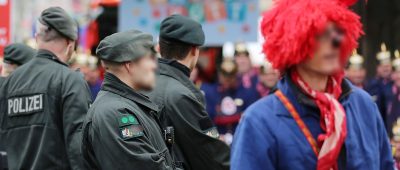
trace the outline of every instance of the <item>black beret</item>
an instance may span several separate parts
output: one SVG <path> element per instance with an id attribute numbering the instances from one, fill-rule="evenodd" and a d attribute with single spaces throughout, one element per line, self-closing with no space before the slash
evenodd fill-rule
<path id="1" fill-rule="evenodd" d="M 171 15 L 162 21 L 160 28 L 160 38 L 166 39 L 169 40 L 176 40 L 185 43 L 193 45 L 199 46 L 203 45 L 205 41 L 205 37 L 201 24 L 187 17 L 180 15 Z"/>
<path id="2" fill-rule="evenodd" d="M 149 52 L 154 52 L 154 46 L 153 39 L 152 35 L 143 32 L 138 30 L 130 30 L 128 31 L 118 32 L 104 38 L 99 44 L 96 50 L 96 53 L 99 58 L 104 60 L 116 62 L 122 62 L 131 61 L 149 54 Z"/>
<path id="3" fill-rule="evenodd" d="M 65 10 L 59 7 L 51 7 L 46 9 L 42 12 L 40 17 L 39 20 L 41 23 L 54 29 L 59 33 L 67 38 L 71 39 L 72 40 L 77 40 L 78 38 L 78 29 L 75 21 L 67 14 Z"/>
<path id="4" fill-rule="evenodd" d="M 15 44 L 11 44 L 5 47 L 4 52 L 4 62 L 6 63 L 13 64 L 22 65 L 26 63 L 33 58 L 36 54 L 36 50 L 24 44 L 18 43 L 13 43 Z"/>

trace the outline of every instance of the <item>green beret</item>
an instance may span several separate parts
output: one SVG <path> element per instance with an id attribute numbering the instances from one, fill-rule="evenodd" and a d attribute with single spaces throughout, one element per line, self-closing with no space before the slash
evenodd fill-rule
<path id="1" fill-rule="evenodd" d="M 104 60 L 116 62 L 122 62 L 131 61 L 144 56 L 150 53 L 150 52 L 154 52 L 154 46 L 153 39 L 152 35 L 143 32 L 138 30 L 130 30 L 128 31 L 118 32 L 104 38 L 99 44 L 96 50 L 96 53 L 99 58 Z"/>
<path id="2" fill-rule="evenodd" d="M 4 62 L 6 63 L 13 64 L 22 65 L 26 63 L 33 58 L 36 54 L 36 50 L 24 44 L 18 43 L 13 43 L 15 44 L 11 44 L 5 47 L 4 52 Z"/>
<path id="3" fill-rule="evenodd" d="M 205 41 L 205 37 L 201 24 L 187 17 L 180 15 L 171 15 L 162 21 L 160 28 L 160 38 L 162 38 L 168 40 L 176 40 L 185 43 L 193 45 L 199 46 L 203 45 Z"/>
<path id="4" fill-rule="evenodd" d="M 65 10 L 59 7 L 51 7 L 46 9 L 42 12 L 40 17 L 39 20 L 41 23 L 54 29 L 63 36 L 72 40 L 77 40 L 78 38 L 78 30 L 76 22 L 67 14 Z"/>

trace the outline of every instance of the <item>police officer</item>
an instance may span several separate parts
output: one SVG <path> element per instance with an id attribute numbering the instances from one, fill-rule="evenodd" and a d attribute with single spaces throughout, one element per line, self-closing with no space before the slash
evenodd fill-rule
<path id="1" fill-rule="evenodd" d="M 14 43 L 16 44 L 11 44 L 5 47 L 4 52 L 3 68 L 1 74 L 1 76 L 6 77 L 11 73 L 18 67 L 26 63 L 32 59 L 36 53 L 36 50 L 24 44 L 18 43 Z"/>
<path id="2" fill-rule="evenodd" d="M 77 27 L 71 17 L 60 7 L 50 7 L 42 12 L 39 19 L 36 37 L 38 48 L 37 54 L 31 61 L 17 69 L 6 80 L 4 86 L 4 91 L 0 93 L 1 97 L 0 110 L 1 115 L 0 120 L 2 135 L 0 139 L 5 141 L 5 145 L 8 156 L 8 164 L 10 169 L 82 169 L 83 164 L 80 150 L 81 140 L 81 130 L 84 119 L 91 102 L 88 87 L 82 75 L 78 72 L 73 71 L 65 64 L 70 58 L 74 51 L 75 43 L 77 39 Z"/>
<path id="3" fill-rule="evenodd" d="M 112 34 L 101 41 L 96 52 L 105 67 L 106 71 L 105 77 L 102 88 L 89 111 L 84 126 L 83 143 L 82 149 L 85 160 L 85 165 L 91 169 L 138 169 L 142 170 L 173 169 L 171 157 L 169 153 L 156 117 L 158 107 L 148 99 L 148 97 L 138 92 L 152 89 L 155 84 L 156 61 L 153 48 L 153 40 L 152 36 L 137 30 L 128 31 Z"/>
<path id="4" fill-rule="evenodd" d="M 193 20 L 180 15 L 172 15 L 163 20 L 161 24 L 159 42 L 159 48 L 162 58 L 159 59 L 159 72 L 155 89 L 150 95 L 151 100 L 160 106 L 160 118 L 163 128 L 170 126 L 174 127 L 175 133 L 175 143 L 171 146 L 172 154 L 176 166 L 188 169 L 210 170 L 217 169 L 229 169 L 229 150 L 228 146 L 218 139 L 219 135 L 217 130 L 205 109 L 205 104 L 204 97 L 200 90 L 190 81 L 189 77 L 191 70 L 195 67 L 199 54 L 199 46 L 204 45 L 205 37 L 201 25 Z"/>

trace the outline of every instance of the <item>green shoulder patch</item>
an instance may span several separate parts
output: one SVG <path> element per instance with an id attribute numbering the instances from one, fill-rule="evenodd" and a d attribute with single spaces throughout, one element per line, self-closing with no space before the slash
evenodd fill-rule
<path id="1" fill-rule="evenodd" d="M 125 115 L 120 115 L 118 119 L 119 125 L 119 127 L 122 127 L 130 125 L 139 125 L 139 121 L 138 123 L 137 117 L 136 119 L 133 115 L 123 114 Z"/>
<path id="2" fill-rule="evenodd" d="M 120 128 L 121 136 L 123 139 L 127 139 L 143 136 L 144 134 L 142 125 L 136 124 L 135 125 L 131 125 Z"/>
<path id="3" fill-rule="evenodd" d="M 121 136 L 124 139 L 128 139 L 143 136 L 144 134 L 144 130 L 142 124 L 141 126 L 138 120 L 134 115 L 128 114 L 121 114 L 118 118 L 120 132 Z"/>

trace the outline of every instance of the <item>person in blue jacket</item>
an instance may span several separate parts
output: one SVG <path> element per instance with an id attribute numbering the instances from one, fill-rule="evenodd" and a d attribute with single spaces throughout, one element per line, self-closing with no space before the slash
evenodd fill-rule
<path id="1" fill-rule="evenodd" d="M 388 110 L 389 105 L 393 96 L 392 87 L 393 89 L 393 82 L 391 79 L 391 75 L 393 71 L 392 68 L 392 64 L 390 51 L 386 50 L 386 46 L 383 42 L 381 46 L 381 51 L 377 55 L 377 59 L 379 63 L 377 67 L 377 72 L 375 77 L 369 80 L 365 86 L 365 90 L 371 95 L 373 99 L 376 103 L 380 111 L 382 117 L 388 129 L 388 132 L 390 132 L 389 122 L 393 121 L 389 119 Z"/>
<path id="2" fill-rule="evenodd" d="M 344 79 L 344 69 L 347 60 L 353 49 L 357 47 L 357 40 L 362 32 L 359 17 L 347 8 L 354 3 L 350 1 L 328 0 L 280 0 L 273 9 L 265 13 L 260 27 L 265 40 L 263 47 L 264 52 L 273 66 L 285 74 L 280 81 L 274 94 L 268 96 L 251 105 L 245 112 L 237 128 L 232 147 L 231 170 L 335 170 L 390 170 L 395 168 L 389 142 L 384 125 L 377 107 L 368 94 Z"/>
<path id="3" fill-rule="evenodd" d="M 218 70 L 218 83 L 202 83 L 201 89 L 204 93 L 206 101 L 206 108 L 209 115 L 218 129 L 218 131 L 222 138 L 226 143 L 230 144 L 232 140 L 232 135 L 233 135 L 241 117 L 243 112 L 249 105 L 253 103 L 258 99 L 258 95 L 257 91 L 253 88 L 245 88 L 238 78 L 237 79 L 238 68 L 235 62 L 226 58 L 221 64 Z"/>
<path id="4" fill-rule="evenodd" d="M 392 97 L 388 105 L 388 109 L 387 124 L 389 136 L 395 141 L 400 144 L 400 54 L 398 50 L 396 50 L 395 53 L 396 58 L 393 60 L 392 64 L 394 69 L 392 75 L 393 84 L 392 93 Z"/>

